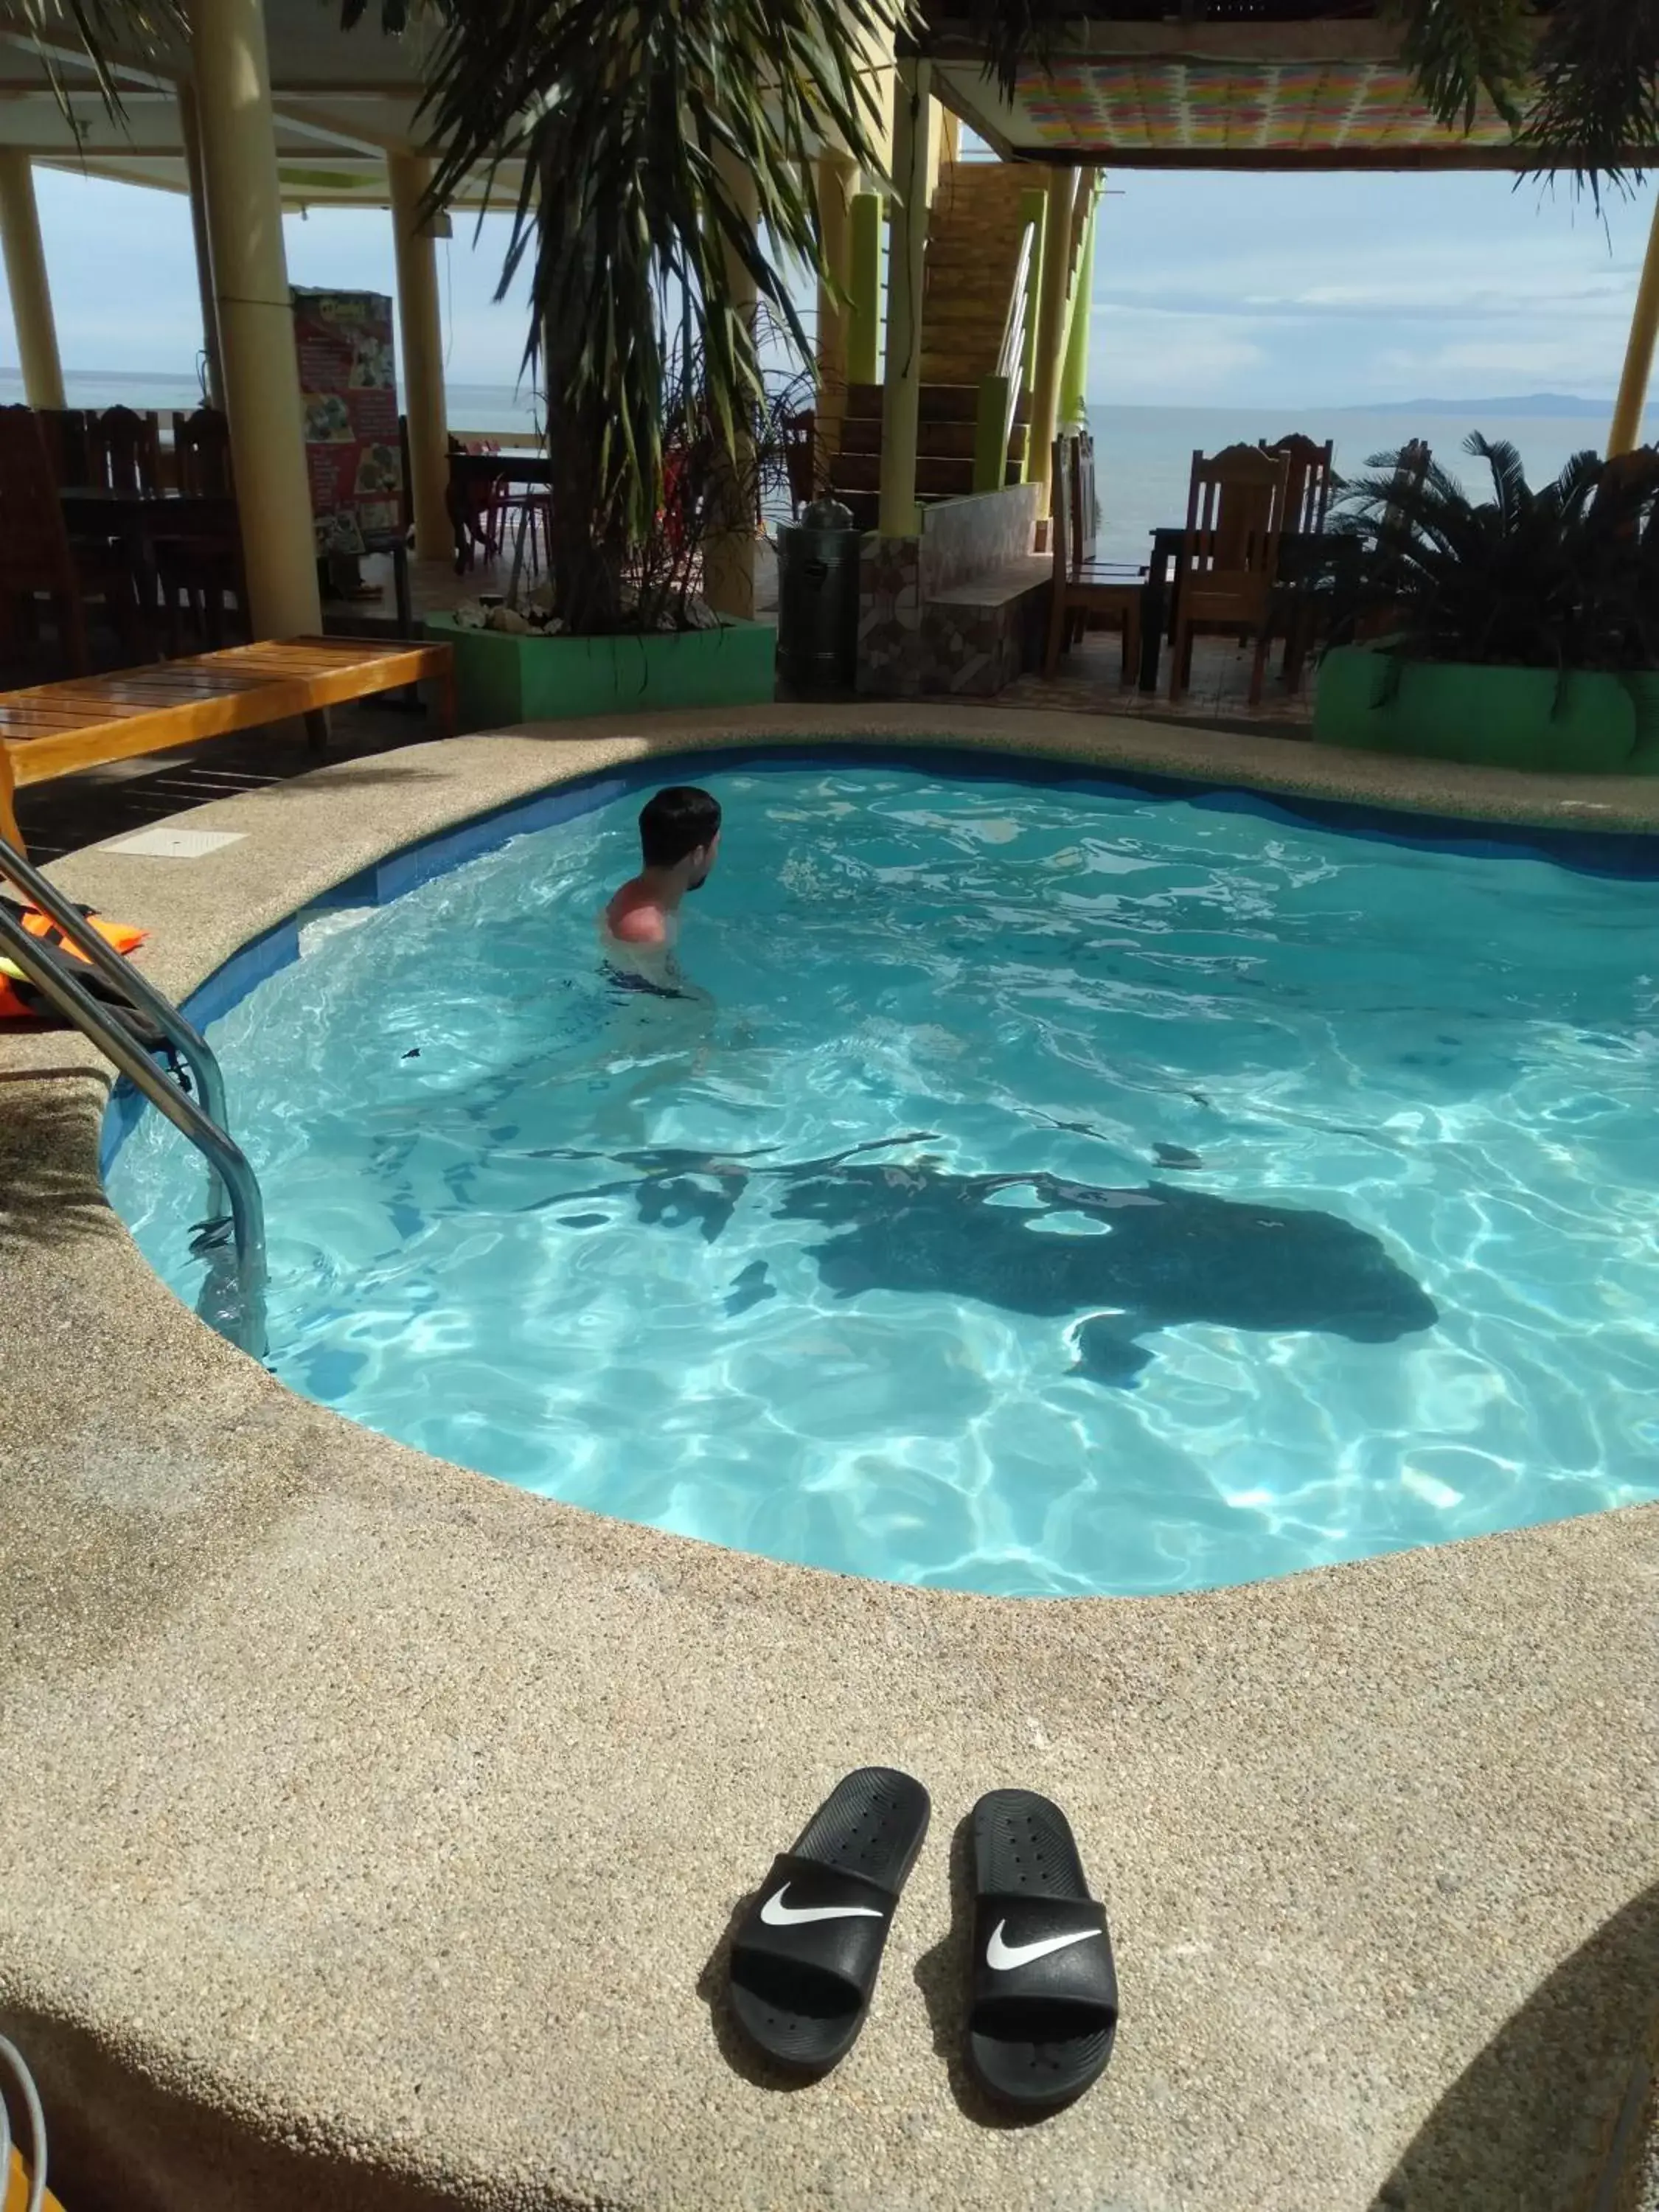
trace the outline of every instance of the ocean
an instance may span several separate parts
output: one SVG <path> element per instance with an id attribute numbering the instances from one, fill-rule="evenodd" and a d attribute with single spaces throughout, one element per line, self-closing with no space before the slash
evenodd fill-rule
<path id="1" fill-rule="evenodd" d="M 1602 445 L 1607 424 L 1598 416 L 1421 416 L 1402 411 L 1309 407 L 1153 408 L 1091 404 L 1101 510 L 1101 558 L 1138 561 L 1152 529 L 1184 522 L 1192 453 L 1300 430 L 1320 441 L 1334 438 L 1338 472 L 1353 474 L 1377 453 L 1395 451 L 1413 437 L 1426 438 L 1437 458 L 1474 490 L 1485 472 L 1461 451 L 1471 430 L 1514 442 L 1534 484 L 1554 476 L 1573 452 Z M 200 404 L 196 376 L 72 371 L 65 374 L 66 397 L 73 406 L 180 409 Z M 532 431 L 537 423 L 531 399 L 508 386 L 451 384 L 447 395 L 450 422 L 458 430 L 486 434 Z M 0 369 L 0 400 L 15 404 L 23 397 L 17 372 Z"/>

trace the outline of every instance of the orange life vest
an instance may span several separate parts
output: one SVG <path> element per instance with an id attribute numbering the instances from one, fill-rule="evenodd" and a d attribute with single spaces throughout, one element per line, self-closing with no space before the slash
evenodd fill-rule
<path id="1" fill-rule="evenodd" d="M 52 1009 L 43 1005 L 31 986 L 14 976 L 0 954 L 0 1020 L 55 1018 Z M 52 945 L 56 951 L 86 965 L 84 957 L 50 918 L 32 907 L 23 909 L 21 918 L 25 931 Z M 145 940 L 145 931 L 89 913 L 86 917 L 96 933 L 121 954 L 130 953 Z"/>

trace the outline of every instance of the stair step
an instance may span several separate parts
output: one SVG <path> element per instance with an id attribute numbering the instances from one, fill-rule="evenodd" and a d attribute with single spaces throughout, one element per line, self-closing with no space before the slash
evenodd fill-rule
<path id="1" fill-rule="evenodd" d="M 921 418 L 924 422 L 972 422 L 977 417 L 978 386 L 976 380 L 941 382 L 924 376 L 920 396 Z M 882 387 L 878 385 L 853 384 L 848 386 L 844 421 L 881 420 L 882 412 Z"/>
<path id="2" fill-rule="evenodd" d="M 973 459 L 976 443 L 976 424 L 964 422 L 945 422 L 924 425 L 918 439 L 922 450 L 933 458 Z M 881 424 L 860 420 L 844 423 L 840 453 L 848 456 L 878 456 L 881 449 Z M 1009 441 L 1009 455 L 1017 463 L 1024 459 L 1028 430 L 1023 422 L 1014 424 Z"/>
<path id="3" fill-rule="evenodd" d="M 982 356 L 976 359 L 956 354 L 935 354 L 924 350 L 922 363 L 922 375 L 930 380 L 937 380 L 939 388 L 976 388 L 981 378 L 992 373 L 994 356 Z"/>
<path id="4" fill-rule="evenodd" d="M 961 496 L 973 492 L 973 459 L 924 455 L 918 457 L 916 473 L 917 493 L 945 496 Z M 833 465 L 836 495 L 844 495 L 844 492 L 879 489 L 880 455 L 842 452 Z"/>

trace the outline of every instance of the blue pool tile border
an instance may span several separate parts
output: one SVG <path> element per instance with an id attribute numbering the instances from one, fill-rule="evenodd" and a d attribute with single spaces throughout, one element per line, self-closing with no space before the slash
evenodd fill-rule
<path id="1" fill-rule="evenodd" d="M 259 985 L 300 957 L 300 925 L 306 915 L 346 908 L 383 905 L 521 836 L 580 818 L 639 789 L 696 775 L 738 771 L 752 774 L 812 765 L 844 769 L 876 757 L 883 766 L 975 781 L 1037 783 L 1103 796 L 1180 801 L 1209 811 L 1240 813 L 1448 856 L 1528 859 L 1602 878 L 1659 879 L 1659 835 L 1632 831 L 1565 830 L 1420 814 L 1359 803 L 1254 790 L 1218 781 L 1130 770 L 1104 774 L 1074 761 L 981 748 L 861 741 L 853 747 L 784 740 L 763 746 L 696 747 L 600 770 L 495 809 L 410 845 L 319 895 L 302 909 L 239 949 L 184 1001 L 184 1011 L 199 1030 L 220 1020 Z M 100 1169 L 106 1173 L 143 1111 L 139 1096 L 123 1078 L 112 1090 L 100 1139 Z"/>

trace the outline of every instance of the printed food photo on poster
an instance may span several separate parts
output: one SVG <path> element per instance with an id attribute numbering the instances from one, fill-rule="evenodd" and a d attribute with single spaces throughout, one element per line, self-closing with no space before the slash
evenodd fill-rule
<path id="1" fill-rule="evenodd" d="M 312 506 L 318 556 L 348 556 L 396 550 L 404 532 L 404 474 L 396 379 L 392 298 L 377 293 L 295 288 L 293 295 Z"/>

